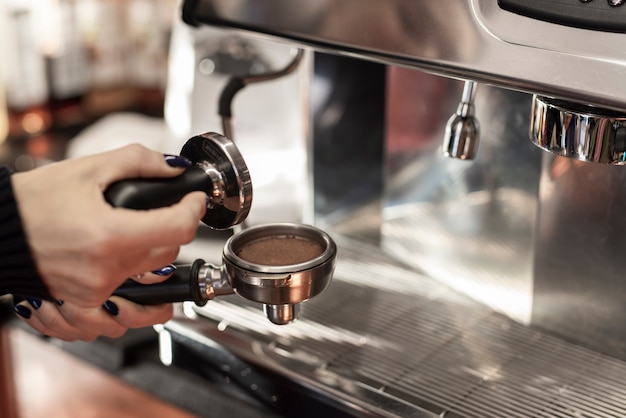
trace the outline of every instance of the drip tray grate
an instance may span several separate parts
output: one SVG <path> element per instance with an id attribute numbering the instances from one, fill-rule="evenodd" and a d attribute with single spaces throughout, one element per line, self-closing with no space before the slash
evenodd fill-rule
<path id="1" fill-rule="evenodd" d="M 342 396 L 366 409 L 372 393 L 387 398 L 384 409 L 387 416 L 408 416 L 396 412 L 411 405 L 439 416 L 474 418 L 530 417 L 593 418 L 626 416 L 625 363 L 517 323 L 451 290 L 444 285 L 402 268 L 381 254 L 351 244 L 342 248 L 333 283 L 329 289 L 303 306 L 300 320 L 286 327 L 270 325 L 257 306 L 238 297 L 227 297 L 193 309 L 202 316 L 198 321 L 209 319 L 215 324 L 207 336 L 252 361 L 279 371 L 283 368 L 292 379 L 300 377 L 324 390 L 329 384 L 327 376 L 332 375 L 344 383 L 329 390 L 329 396 Z M 242 352 L 241 339 L 248 340 L 248 347 L 257 347 L 256 352 Z M 264 356 L 259 355 L 258 344 L 264 347 Z"/>

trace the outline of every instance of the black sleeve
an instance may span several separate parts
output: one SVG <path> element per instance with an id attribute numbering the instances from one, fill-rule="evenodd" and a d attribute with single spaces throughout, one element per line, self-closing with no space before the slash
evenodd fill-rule
<path id="1" fill-rule="evenodd" d="M 18 296 L 27 296 L 45 299 L 52 299 L 37 270 L 28 244 L 13 191 L 11 180 L 11 172 L 6 168 L 0 166 L 0 295 L 11 294 Z"/>

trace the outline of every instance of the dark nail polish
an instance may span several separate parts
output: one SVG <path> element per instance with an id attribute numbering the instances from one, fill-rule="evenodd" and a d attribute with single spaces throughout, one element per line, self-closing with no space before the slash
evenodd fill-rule
<path id="1" fill-rule="evenodd" d="M 172 167 L 181 168 L 186 168 L 191 166 L 192 162 L 188 159 L 185 157 L 176 155 L 164 154 L 164 157 L 167 164 Z"/>
<path id="2" fill-rule="evenodd" d="M 14 306 L 14 311 L 20 316 L 26 319 L 28 319 L 31 317 L 32 313 L 28 308 L 23 305 L 18 304 Z"/>
<path id="3" fill-rule="evenodd" d="M 173 273 L 176 269 L 177 268 L 173 265 L 169 265 L 161 268 L 157 270 L 152 271 L 152 273 L 153 273 L 160 276 L 167 276 Z"/>
<path id="4" fill-rule="evenodd" d="M 119 312 L 119 309 L 117 305 L 113 302 L 109 300 L 108 300 L 102 305 L 104 309 L 112 315 L 117 316 Z"/>
<path id="5" fill-rule="evenodd" d="M 58 306 L 62 306 L 64 303 L 64 301 L 59 299 L 56 299 L 56 303 Z"/>
<path id="6" fill-rule="evenodd" d="M 39 309 L 40 308 L 42 304 L 42 300 L 41 299 L 33 298 L 27 298 L 28 303 L 35 309 Z"/>

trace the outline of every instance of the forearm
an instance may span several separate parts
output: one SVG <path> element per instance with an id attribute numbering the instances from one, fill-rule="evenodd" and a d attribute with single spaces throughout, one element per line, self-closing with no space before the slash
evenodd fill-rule
<path id="1" fill-rule="evenodd" d="M 18 208 L 14 196 L 9 169 L 0 166 L 0 295 L 10 294 L 43 298 L 47 299 L 51 298 L 36 268 L 24 231 Z"/>

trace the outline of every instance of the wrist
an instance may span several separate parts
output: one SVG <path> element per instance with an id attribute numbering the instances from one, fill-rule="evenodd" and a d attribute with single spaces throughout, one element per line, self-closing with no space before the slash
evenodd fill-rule
<path id="1" fill-rule="evenodd" d="M 27 240 L 11 180 L 11 172 L 6 168 L 0 167 L 0 295 L 10 293 L 15 295 L 36 297 L 50 299 L 51 297 L 37 269 Z"/>

